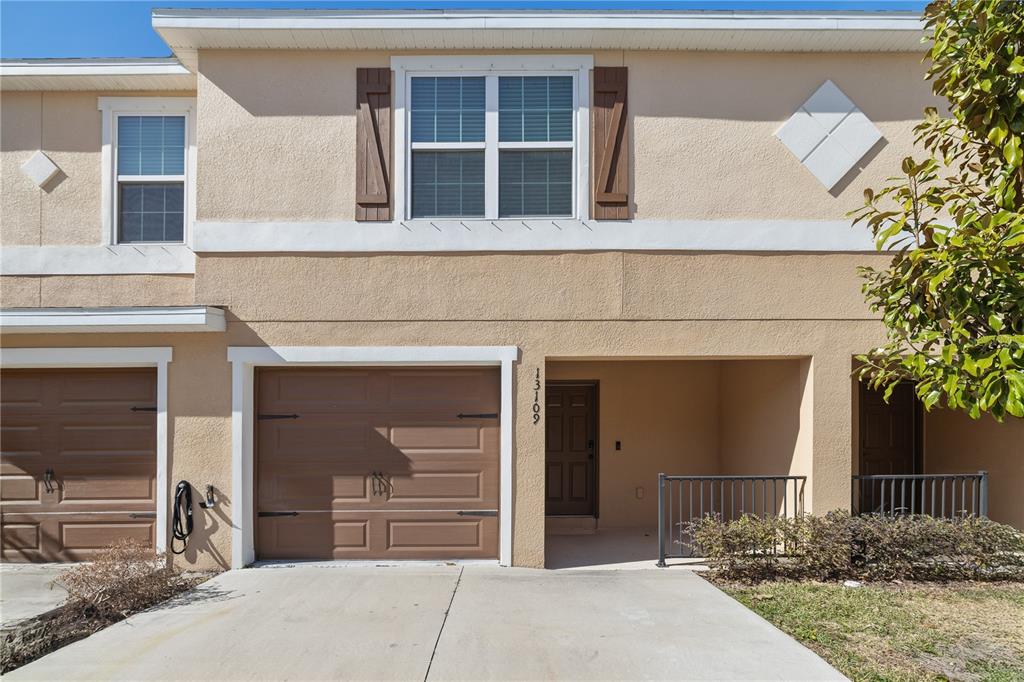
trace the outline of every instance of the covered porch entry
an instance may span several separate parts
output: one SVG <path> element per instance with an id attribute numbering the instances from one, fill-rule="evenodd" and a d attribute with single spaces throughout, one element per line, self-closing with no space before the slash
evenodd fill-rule
<path id="1" fill-rule="evenodd" d="M 545 466 L 546 564 L 549 568 L 652 567 L 658 559 L 658 486 L 660 473 L 701 477 L 810 476 L 812 465 L 810 359 L 797 357 L 727 359 L 624 359 L 550 360 L 546 363 L 545 402 Z M 747 487 L 743 493 L 734 483 L 717 483 L 690 488 L 695 506 L 702 488 L 706 495 L 705 509 L 711 511 L 711 496 L 724 493 L 732 514 L 742 506 L 785 504 L 810 510 L 810 488 L 800 483 L 795 493 L 791 483 L 784 504 L 781 489 Z M 713 510 L 718 511 L 724 499 L 716 497 Z"/>

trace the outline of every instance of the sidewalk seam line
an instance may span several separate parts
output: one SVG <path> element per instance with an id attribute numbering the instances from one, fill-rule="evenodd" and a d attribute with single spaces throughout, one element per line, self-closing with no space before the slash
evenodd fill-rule
<path id="1" fill-rule="evenodd" d="M 447 621 L 448 616 L 451 610 L 454 599 L 460 584 L 462 576 L 465 568 L 461 566 L 455 585 L 436 638 L 426 672 L 423 678 L 424 682 L 427 682 L 440 639 Z"/>

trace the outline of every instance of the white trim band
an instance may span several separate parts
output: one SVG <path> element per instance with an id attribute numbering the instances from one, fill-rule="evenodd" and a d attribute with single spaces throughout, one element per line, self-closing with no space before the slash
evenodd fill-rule
<path id="1" fill-rule="evenodd" d="M 517 346 L 416 346 L 328 347 L 275 346 L 271 347 L 228 347 L 227 356 L 232 366 L 232 568 L 241 568 L 255 562 L 254 521 L 254 368 L 259 366 L 315 365 L 348 366 L 501 366 L 499 540 L 499 564 L 506 566 L 512 563 L 513 469 L 513 365 L 518 359 L 519 351 Z"/>
<path id="2" fill-rule="evenodd" d="M 875 252 L 875 248 L 869 232 L 846 221 L 712 221 L 690 220 L 668 221 L 583 221 L 567 219 L 507 220 L 415 220 L 386 223 L 336 222 L 197 222 L 195 233 L 196 252 L 219 253 L 302 252 L 372 253 L 403 252 L 643 251 L 812 252 Z"/>
<path id="3" fill-rule="evenodd" d="M 222 332 L 226 329 L 224 311 L 219 308 L 204 306 L 180 307 L 83 308 L 37 308 L 0 310 L 0 326 L 5 334 L 28 333 L 135 332 Z"/>
<path id="4" fill-rule="evenodd" d="M 168 538 L 169 495 L 168 422 L 168 366 L 174 354 L 171 347 L 77 347 L 73 348 L 0 348 L 0 368 L 65 368 L 88 367 L 142 367 L 155 366 L 157 371 L 156 478 L 156 551 L 160 553 L 166 551 Z"/>
<path id="5" fill-rule="evenodd" d="M 4 246 L 0 251 L 0 274 L 28 276 L 39 275 L 114 275 L 137 274 L 195 274 L 195 254 L 189 247 L 182 244 L 162 245 L 50 246 Z"/>

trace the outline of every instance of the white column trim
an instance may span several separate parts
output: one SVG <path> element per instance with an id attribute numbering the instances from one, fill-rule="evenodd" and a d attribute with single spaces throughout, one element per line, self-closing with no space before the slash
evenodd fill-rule
<path id="1" fill-rule="evenodd" d="M 499 521 L 500 534 L 499 563 L 505 566 L 512 564 L 513 474 L 514 411 L 513 396 L 513 364 L 518 360 L 519 352 L 517 346 L 379 346 L 373 347 L 311 346 L 228 347 L 227 356 L 232 368 L 232 568 L 242 568 L 255 561 L 254 528 L 254 448 L 253 429 L 254 417 L 253 380 L 255 366 L 315 365 L 330 366 L 501 366 L 501 404 L 500 467 L 501 473 Z"/>
<path id="2" fill-rule="evenodd" d="M 90 367 L 157 367 L 156 496 L 156 552 L 161 553 L 167 550 L 169 530 L 168 483 L 169 475 L 168 452 L 168 379 L 167 366 L 172 361 L 173 351 L 171 347 L 96 347 L 92 348 L 0 348 L 0 368 L 67 368 Z"/>

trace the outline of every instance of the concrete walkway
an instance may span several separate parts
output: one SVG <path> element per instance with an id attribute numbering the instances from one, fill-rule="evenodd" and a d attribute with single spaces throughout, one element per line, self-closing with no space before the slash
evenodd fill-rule
<path id="1" fill-rule="evenodd" d="M 67 568 L 67 564 L 16 564 L 2 563 L 0 567 L 0 625 L 9 626 L 21 620 L 39 615 L 56 607 L 63 601 L 67 594 L 63 588 L 53 583 L 58 574 Z"/>
<path id="2" fill-rule="evenodd" d="M 793 680 L 845 679 L 811 652 L 688 570 L 560 572 L 480 566 L 318 567 L 300 566 L 254 568 L 225 573 L 171 604 L 136 616 L 4 676 L 10 680 L 376 680 L 640 679 Z"/>

